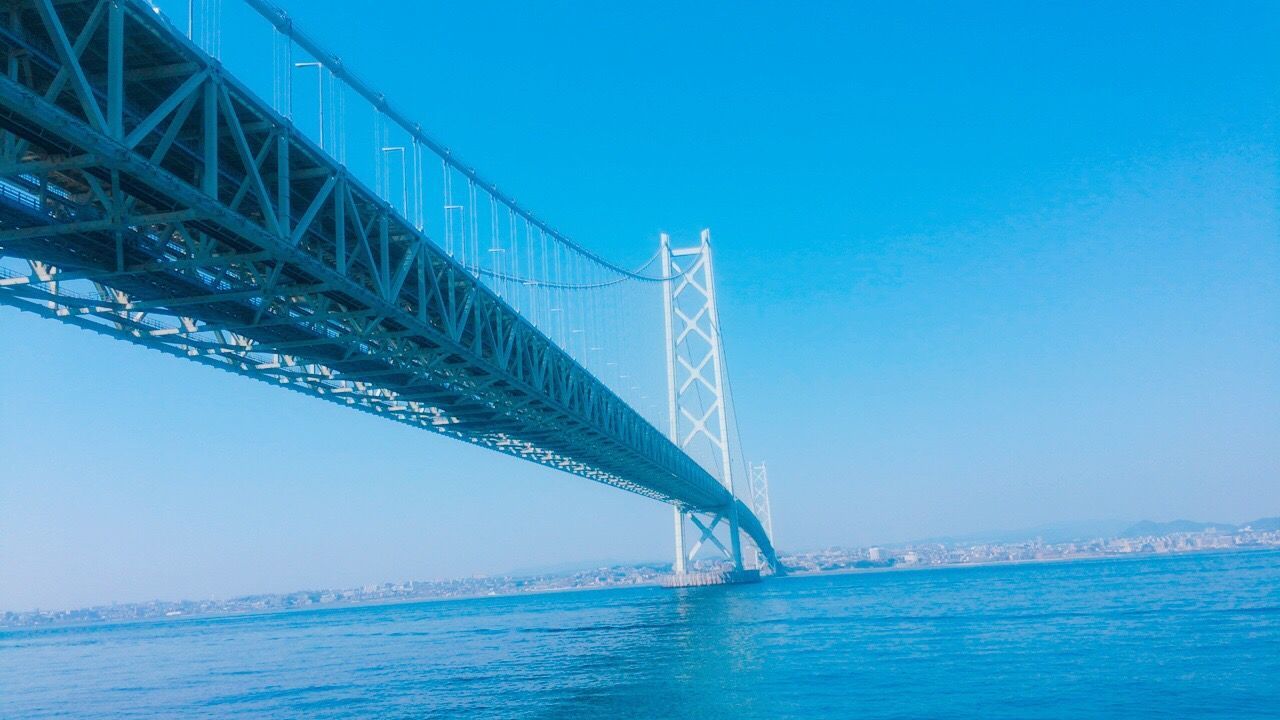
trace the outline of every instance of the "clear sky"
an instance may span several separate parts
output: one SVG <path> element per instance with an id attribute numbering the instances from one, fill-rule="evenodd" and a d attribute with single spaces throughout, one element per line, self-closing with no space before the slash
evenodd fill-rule
<path id="1" fill-rule="evenodd" d="M 1276 3 L 719 3 L 443 3 L 402 0 L 362 3 L 285 1 L 300 25 L 525 204 L 600 253 L 630 263 L 649 256 L 661 229 L 690 238 L 704 225 L 715 232 L 721 308 L 746 453 L 770 464 L 777 542 L 783 549 L 875 543 L 1087 519 L 1191 518 L 1232 522 L 1280 513 L 1280 21 Z M 157 598 L 191 598 L 487 573 L 576 561 L 666 559 L 670 554 L 670 511 L 655 502 L 0 307 L 0 610 Z M 253 41 L 227 28 L 226 45 Z"/>

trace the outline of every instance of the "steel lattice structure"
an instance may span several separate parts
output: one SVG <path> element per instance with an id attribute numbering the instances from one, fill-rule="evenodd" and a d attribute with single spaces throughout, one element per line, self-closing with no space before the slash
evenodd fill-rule
<path id="1" fill-rule="evenodd" d="M 704 467 L 721 479 L 725 488 L 736 497 L 737 474 L 734 470 L 730 433 L 729 395 L 718 310 L 709 230 L 703 230 L 697 247 L 673 248 L 667 235 L 662 235 L 660 252 L 664 277 L 671 278 L 664 283 L 664 305 L 669 413 L 668 421 L 671 440 L 685 451 L 702 450 Z M 744 569 L 739 530 L 743 511 L 737 504 L 720 511 L 704 512 L 706 519 L 698 517 L 698 509 L 676 505 L 675 512 L 675 573 L 682 573 L 704 544 L 709 542 L 723 553 L 739 572 Z M 686 518 L 698 528 L 701 535 L 691 548 L 686 548 L 684 528 Z M 729 546 L 725 546 L 714 534 L 721 521 L 727 521 Z M 765 524 L 762 532 L 771 540 L 771 529 Z M 752 484 L 751 498 L 754 504 L 754 488 Z"/>
<path id="2" fill-rule="evenodd" d="M 1 303 L 572 473 L 692 510 L 737 514 L 743 530 L 773 563 L 770 539 L 756 516 L 721 483 L 399 214 L 139 0 L 13 0 L 0 9 L 0 51 L 8 61 L 0 88 L 0 257 L 20 258 L 30 271 L 0 273 Z"/>
<path id="3" fill-rule="evenodd" d="M 764 463 L 753 463 L 748 465 L 748 482 L 752 508 L 757 518 L 761 521 L 768 537 L 773 538 L 772 516 L 769 495 L 769 489 L 767 468 Z M 757 566 L 763 566 L 769 563 L 768 558 L 757 548 L 756 562 Z"/>

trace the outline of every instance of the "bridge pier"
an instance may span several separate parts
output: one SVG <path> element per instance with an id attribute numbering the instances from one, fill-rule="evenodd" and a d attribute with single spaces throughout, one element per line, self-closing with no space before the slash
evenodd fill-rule
<path id="1" fill-rule="evenodd" d="M 675 557 L 672 574 L 661 579 L 663 587 L 688 587 L 756 582 L 760 580 L 760 568 L 747 569 L 743 566 L 736 522 L 736 507 L 709 514 L 705 518 L 675 505 L 673 511 L 675 522 Z M 720 552 L 724 558 L 733 563 L 729 568 L 706 571 L 689 571 L 689 565 L 705 544 L 710 544 Z M 700 536 L 691 548 L 686 546 L 685 521 L 691 522 L 700 532 Z M 729 526 L 731 538 L 727 545 L 715 532 L 723 525 Z"/>
<path id="2" fill-rule="evenodd" d="M 752 583 L 760 582 L 761 576 L 759 569 L 738 569 L 707 572 L 693 572 L 677 573 L 663 578 L 659 581 L 662 587 L 671 588 L 680 588 Z"/>
<path id="3" fill-rule="evenodd" d="M 736 502 L 731 507 L 729 511 L 730 534 L 731 548 L 731 557 L 736 571 L 741 572 L 744 568 L 742 557 L 738 510 L 738 506 Z M 736 500 L 736 493 L 731 487 L 731 492 L 733 492 Z"/>
<path id="4" fill-rule="evenodd" d="M 684 532 L 685 514 L 683 510 L 678 506 L 673 506 L 675 533 L 675 560 L 673 564 L 673 572 L 678 575 L 683 575 L 686 571 L 686 548 Z"/>

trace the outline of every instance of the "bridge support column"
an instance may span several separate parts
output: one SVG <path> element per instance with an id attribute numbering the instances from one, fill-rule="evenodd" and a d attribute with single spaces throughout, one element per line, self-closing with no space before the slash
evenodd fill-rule
<path id="1" fill-rule="evenodd" d="M 709 513 L 685 510 L 678 506 L 673 508 L 676 552 L 672 575 L 661 578 L 661 584 L 667 587 L 688 587 L 756 582 L 760 580 L 760 568 L 745 568 L 741 562 L 740 548 L 735 539 L 727 543 L 717 536 L 717 528 L 722 536 L 726 527 L 733 529 L 736 511 L 727 508 Z M 730 568 L 718 567 L 700 570 L 693 569 L 688 565 L 705 545 L 710 545 L 733 564 Z M 685 521 L 691 523 L 698 532 L 697 538 L 691 547 L 686 547 Z"/>
<path id="2" fill-rule="evenodd" d="M 729 514 L 731 549 L 731 558 L 736 571 L 742 571 L 744 567 L 742 556 L 738 515 L 738 509 L 736 503 L 731 508 Z"/>
<path id="3" fill-rule="evenodd" d="M 675 538 L 675 560 L 673 566 L 674 573 L 683 575 L 686 571 L 686 564 L 687 552 L 684 532 L 685 514 L 683 510 L 677 506 L 673 506 Z"/>

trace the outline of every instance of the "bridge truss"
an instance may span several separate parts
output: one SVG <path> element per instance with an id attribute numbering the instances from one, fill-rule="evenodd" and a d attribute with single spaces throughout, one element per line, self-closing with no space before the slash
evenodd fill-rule
<path id="1" fill-rule="evenodd" d="M 771 565 L 777 565 L 768 531 L 732 489 L 681 449 L 456 258 L 428 238 L 422 229 L 269 106 L 140 0 L 11 0 L 0 7 L 0 52 L 7 61 L 0 87 L 0 257 L 23 265 L 0 264 L 0 303 L 538 463 L 694 511 L 733 517 Z"/>

